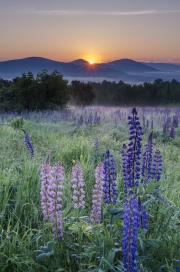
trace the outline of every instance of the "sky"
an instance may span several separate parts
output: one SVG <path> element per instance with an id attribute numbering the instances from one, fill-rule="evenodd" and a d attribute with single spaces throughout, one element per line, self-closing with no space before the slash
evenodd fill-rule
<path id="1" fill-rule="evenodd" d="M 25 58 L 26 57 L 37 56 L 59 61 L 68 62 L 78 59 L 83 59 L 94 62 L 107 62 L 124 58 L 147 62 L 161 62 L 180 63 L 180 0 L 0 0 L 0 61 Z"/>

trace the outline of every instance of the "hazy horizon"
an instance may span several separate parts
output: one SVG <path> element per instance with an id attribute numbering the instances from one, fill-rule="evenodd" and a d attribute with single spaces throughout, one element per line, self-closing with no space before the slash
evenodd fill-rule
<path id="1" fill-rule="evenodd" d="M 82 59 L 83 60 L 87 61 L 88 63 L 88 61 L 82 58 L 74 59 L 67 61 L 63 61 L 54 59 L 46 58 L 48 57 L 39 56 L 41 57 L 37 56 L 28 56 L 26 57 L 12 59 L 2 60 L 0 60 L 0 62 L 2 62 L 16 60 L 31 58 L 41 58 L 48 59 L 54 61 L 67 63 Z M 155 61 L 140 61 L 135 59 L 131 59 L 127 57 L 123 58 L 120 58 L 108 61 L 111 62 L 118 60 L 125 59 L 129 59 L 137 62 L 141 62 L 147 64 L 148 66 L 148 63 L 164 63 L 164 64 L 166 63 L 171 64 L 180 65 L 180 62 L 169 62 L 161 61 L 163 62 Z M 99 64 L 108 63 L 107 61 L 105 62 L 94 62 L 94 64 Z"/>

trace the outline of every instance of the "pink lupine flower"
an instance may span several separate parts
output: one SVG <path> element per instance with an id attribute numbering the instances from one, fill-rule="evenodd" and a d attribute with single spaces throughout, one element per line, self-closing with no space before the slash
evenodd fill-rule
<path id="1" fill-rule="evenodd" d="M 100 162 L 96 168 L 95 173 L 95 183 L 92 195 L 92 204 L 91 219 L 92 223 L 97 224 L 99 224 L 101 220 L 101 202 L 103 194 L 103 164 L 101 163 Z"/>
<path id="2" fill-rule="evenodd" d="M 63 179 L 63 171 L 62 164 L 61 162 L 57 162 L 51 169 L 50 174 L 51 172 L 51 179 L 49 183 L 48 191 L 49 203 L 49 218 L 52 224 L 53 232 L 55 238 L 59 238 L 63 239 L 63 232 L 62 221 L 63 223 L 62 216 L 62 193 L 63 187 L 62 183 Z"/>
<path id="3" fill-rule="evenodd" d="M 85 200 L 84 202 L 85 196 L 84 187 L 83 176 L 83 172 L 79 161 L 76 161 L 76 163 L 74 167 L 72 169 L 72 181 L 71 179 L 73 191 L 73 196 L 72 198 L 74 202 L 74 208 L 79 208 L 80 206 L 83 210 L 85 207 Z"/>
<path id="4" fill-rule="evenodd" d="M 49 156 L 48 156 L 45 162 L 42 166 L 41 171 L 41 181 L 42 179 L 41 188 L 41 203 L 44 220 L 48 220 L 49 219 L 52 225 L 52 227 L 53 233 L 55 238 L 59 238 L 63 239 L 63 229 L 62 225 L 63 221 L 62 216 L 62 193 L 63 187 L 62 183 L 63 179 L 63 170 L 61 162 L 57 162 L 52 168 L 50 165 L 50 161 Z"/>

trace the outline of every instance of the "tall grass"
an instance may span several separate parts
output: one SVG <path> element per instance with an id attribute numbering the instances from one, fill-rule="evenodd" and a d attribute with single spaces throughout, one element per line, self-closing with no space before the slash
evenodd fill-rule
<path id="1" fill-rule="evenodd" d="M 68 113 L 64 112 L 21 113 L 25 121 L 16 127 L 17 114 L 5 115 L 0 124 L 0 144 L 1 148 L 0 165 L 0 271 L 80 271 L 124 271 L 122 260 L 122 235 L 123 183 L 121 150 L 122 144 L 128 142 L 128 132 L 127 117 L 131 109 L 127 108 L 88 108 L 83 110 L 77 109 L 71 109 Z M 155 197 L 146 203 L 149 214 L 149 230 L 140 230 L 138 237 L 138 266 L 141 271 L 177 271 L 178 263 L 180 256 L 180 234 L 179 230 L 180 222 L 180 193 L 179 189 L 180 177 L 179 171 L 180 153 L 180 127 L 175 127 L 175 138 L 171 138 L 169 132 L 163 133 L 163 124 L 171 117 L 175 115 L 179 118 L 180 112 L 177 108 L 168 109 L 138 108 L 141 123 L 145 120 L 143 127 L 144 134 L 142 144 L 146 144 L 151 128 L 150 124 L 153 119 L 153 140 L 155 149 L 160 149 L 163 157 L 163 172 L 160 184 L 161 191 L 164 197 L 164 201 L 157 201 Z M 40 169 L 49 153 L 52 165 L 61 160 L 64 170 L 63 208 L 64 228 L 64 241 L 54 240 L 50 222 L 44 222 L 40 202 Z M 95 226 L 91 224 L 90 217 L 93 186 L 95 182 L 94 172 L 98 163 L 104 160 L 104 153 L 108 147 L 114 156 L 117 173 L 117 183 L 118 201 L 115 208 L 105 206 L 101 224 Z M 77 159 L 82 167 L 85 184 L 86 206 L 85 210 L 77 211 L 73 209 L 71 182 L 71 171 Z M 31 158 L 23 141 L 24 135 L 20 128 L 25 129 L 30 134 L 34 152 L 34 159 Z M 100 118 L 100 122 L 86 124 L 90 114 L 95 117 L 95 111 Z M 97 151 L 94 147 L 94 136 L 99 138 L 99 146 Z M 77 120 L 82 115 L 84 119 L 83 123 L 79 126 Z"/>

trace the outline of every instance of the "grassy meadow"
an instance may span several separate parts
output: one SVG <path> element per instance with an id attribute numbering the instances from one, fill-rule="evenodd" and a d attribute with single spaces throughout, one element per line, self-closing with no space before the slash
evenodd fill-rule
<path id="1" fill-rule="evenodd" d="M 140 228 L 138 232 L 137 248 L 137 270 L 125 270 L 123 263 L 122 241 L 123 233 L 123 211 L 124 191 L 122 165 L 122 145 L 128 142 L 129 134 L 128 115 L 131 115 L 132 108 L 120 108 L 88 107 L 83 109 L 69 108 L 63 111 L 57 111 L 10 113 L 1 112 L 0 117 L 0 217 L 0 271 L 5 272 L 35 271 L 44 272 L 58 272 L 62 271 L 71 272 L 139 271 L 150 272 L 166 271 L 170 272 L 178 271 L 178 261 L 180 257 L 180 129 L 178 123 L 180 116 L 180 108 L 137 108 L 138 116 L 143 129 L 142 144 L 142 151 L 147 142 L 150 132 L 153 131 L 153 151 L 159 149 L 162 155 L 163 164 L 161 177 L 157 191 L 152 182 L 147 188 L 143 188 L 141 194 L 149 217 L 148 222 L 148 229 Z M 62 200 L 64 240 L 54 239 L 50 222 L 43 219 L 40 190 L 41 190 L 41 168 L 48 155 L 50 156 L 50 164 L 54 165 L 58 161 L 62 162 L 63 170 L 63 189 Z M 98 164 L 104 161 L 104 155 L 107 149 L 113 154 L 117 173 L 116 181 L 117 185 L 117 201 L 115 205 L 102 203 L 101 224 L 92 224 L 90 217 L 92 206 L 92 192 L 95 181 L 95 170 Z M 83 173 L 85 196 L 85 209 L 74 209 L 73 201 L 72 178 L 71 173 L 76 161 L 80 162 Z M 24 134 L 21 128 L 29 133 L 35 156 L 31 158 L 24 140 Z M 94 147 L 94 137 L 98 137 L 99 144 L 97 148 Z M 174 126 L 174 135 L 169 134 Z"/>

